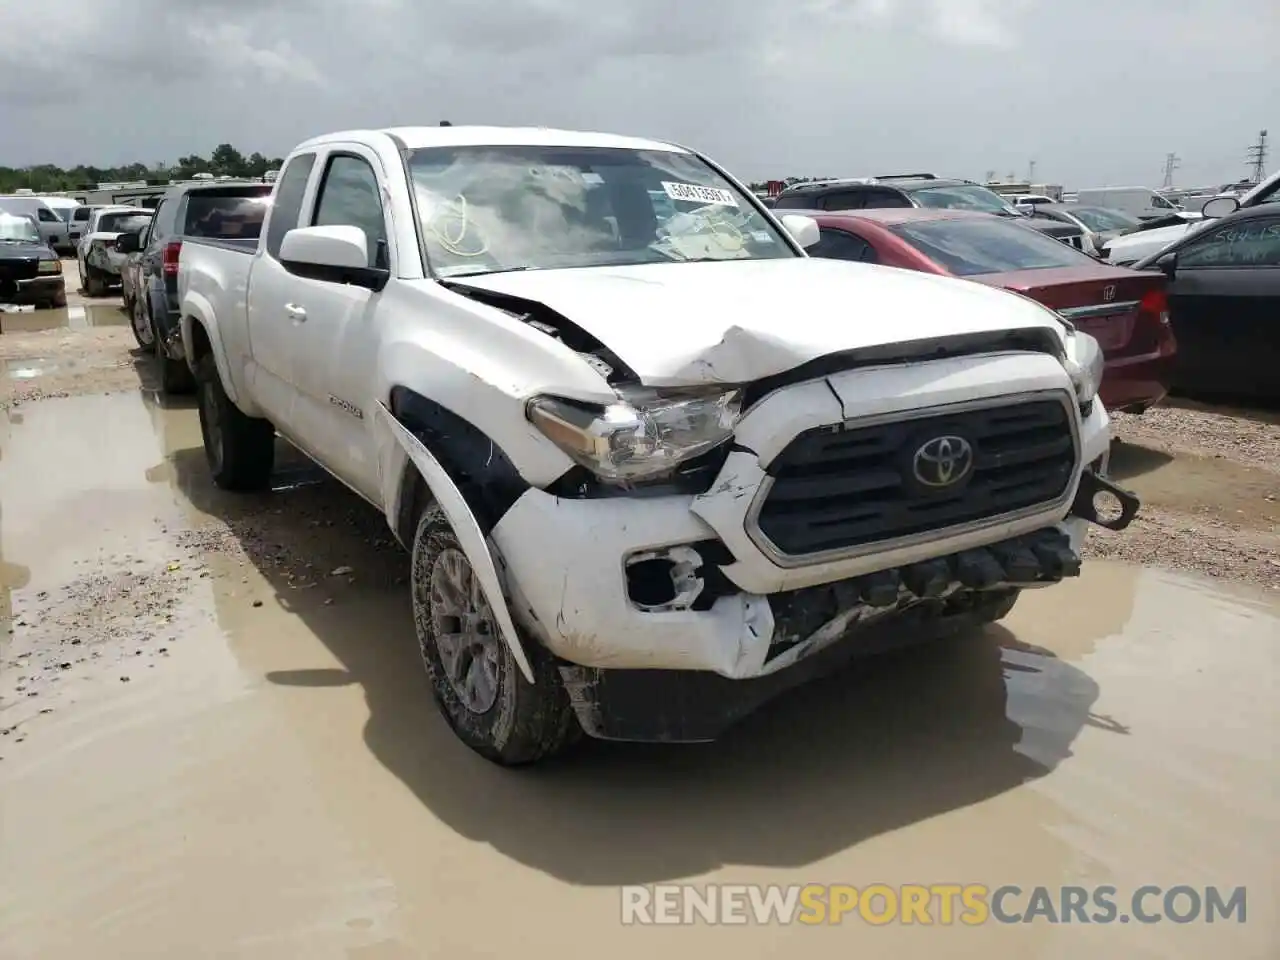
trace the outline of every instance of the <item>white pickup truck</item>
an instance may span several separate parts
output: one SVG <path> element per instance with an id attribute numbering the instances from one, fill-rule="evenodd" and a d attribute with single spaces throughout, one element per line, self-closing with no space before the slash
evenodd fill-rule
<path id="1" fill-rule="evenodd" d="M 589 132 L 445 126 L 336 133 L 301 143 L 284 163 L 258 249 L 189 238 L 181 250 L 178 277 L 182 353 L 196 375 L 206 454 L 217 485 L 242 491 L 268 485 L 277 431 L 378 509 L 411 556 L 411 590 L 421 654 L 443 716 L 470 747 L 499 764 L 527 763 L 558 750 L 579 733 L 620 740 L 706 741 L 773 694 L 890 635 L 918 635 L 922 622 L 969 625 L 1003 617 L 1021 591 L 1076 575 L 1088 523 L 1123 529 L 1138 501 L 1106 480 L 1110 419 L 1096 396 L 1104 364 L 1096 342 L 1030 299 L 972 283 L 878 266 L 806 257 L 819 229 L 805 216 L 775 217 L 735 179 L 696 152 L 666 143 Z"/>

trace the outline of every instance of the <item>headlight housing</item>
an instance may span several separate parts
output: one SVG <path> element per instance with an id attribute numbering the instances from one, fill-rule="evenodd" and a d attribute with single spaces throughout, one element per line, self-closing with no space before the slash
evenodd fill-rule
<path id="1" fill-rule="evenodd" d="M 1101 386 L 1105 363 L 1102 351 L 1096 339 L 1076 329 L 1066 341 L 1066 367 L 1077 396 L 1078 403 L 1082 406 L 1092 402 Z"/>
<path id="2" fill-rule="evenodd" d="M 43 274 L 58 274 L 62 272 L 62 266 L 60 260 L 54 259 L 52 260 L 40 260 L 38 267 L 38 273 Z"/>
<path id="3" fill-rule="evenodd" d="M 602 407 L 550 396 L 535 397 L 527 405 L 527 416 L 535 426 L 571 458 L 606 482 L 623 485 L 657 479 L 671 473 L 679 464 L 707 452 L 728 440 L 741 412 L 742 392 L 738 389 L 663 395 L 647 390 L 622 391 L 617 401 Z"/>

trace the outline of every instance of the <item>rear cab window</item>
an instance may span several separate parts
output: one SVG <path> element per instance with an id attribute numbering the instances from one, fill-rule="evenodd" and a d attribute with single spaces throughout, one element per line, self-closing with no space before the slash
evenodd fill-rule
<path id="1" fill-rule="evenodd" d="M 265 184 L 261 190 L 229 189 L 219 191 L 207 190 L 193 191 L 187 195 L 183 216 L 182 235 L 194 237 L 220 239 L 256 239 L 260 236 L 268 205 L 270 187 Z"/>
<path id="2" fill-rule="evenodd" d="M 995 218 L 965 218 L 898 223 L 889 229 L 957 277 L 1028 270 L 1077 267 L 1097 264 L 1093 259 L 1071 247 L 1028 226 Z"/>

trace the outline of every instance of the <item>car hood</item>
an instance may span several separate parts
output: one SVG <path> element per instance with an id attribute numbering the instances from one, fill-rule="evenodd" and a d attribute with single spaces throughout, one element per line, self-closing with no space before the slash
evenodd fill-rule
<path id="1" fill-rule="evenodd" d="M 1186 235 L 1188 231 L 1202 228 L 1210 221 L 1197 221 L 1120 235 L 1107 243 L 1107 260 L 1114 262 L 1133 262 L 1144 258 L 1163 249 Z"/>
<path id="2" fill-rule="evenodd" d="M 51 260 L 56 258 L 54 252 L 44 242 L 0 242 L 0 259 L 32 259 Z"/>
<path id="3" fill-rule="evenodd" d="M 956 335 L 1047 329 L 1063 340 L 1067 330 L 1055 314 L 1030 300 L 968 281 L 895 268 L 819 258 L 790 258 L 526 271 L 450 279 L 450 286 L 475 288 L 542 304 L 587 332 L 619 357 L 648 386 L 674 386 L 707 383 L 744 383 L 781 373 L 823 356 L 869 347 L 915 342 Z"/>

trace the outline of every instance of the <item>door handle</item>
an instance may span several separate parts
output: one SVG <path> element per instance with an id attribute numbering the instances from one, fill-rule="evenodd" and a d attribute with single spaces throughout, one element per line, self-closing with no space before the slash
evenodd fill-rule
<path id="1" fill-rule="evenodd" d="M 286 315 L 292 320 L 296 322 L 305 322 L 307 316 L 305 308 L 295 304 L 289 303 L 285 305 Z"/>

